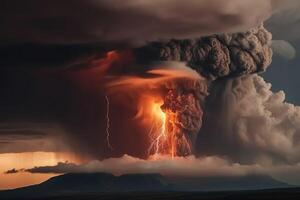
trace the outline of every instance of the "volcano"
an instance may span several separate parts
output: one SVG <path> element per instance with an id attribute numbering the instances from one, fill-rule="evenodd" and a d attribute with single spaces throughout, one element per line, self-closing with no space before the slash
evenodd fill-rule
<path id="1" fill-rule="evenodd" d="M 282 188 L 290 188 L 292 186 L 263 175 L 251 175 L 239 177 L 207 177 L 209 178 L 201 177 L 186 178 L 182 177 L 166 177 L 159 174 L 127 174 L 119 176 L 115 176 L 107 173 L 72 173 L 54 177 L 40 184 L 12 190 L 2 191 L 0 193 L 0 198 L 7 199 L 17 199 L 25 197 L 28 199 L 37 198 L 73 196 L 80 194 L 80 196 L 91 195 L 109 194 L 118 193 L 119 195 L 130 192 L 149 192 L 153 193 L 162 192 L 170 192 L 175 193 L 179 191 L 194 192 L 214 191 L 214 193 L 218 191 L 228 191 L 251 190 Z"/>

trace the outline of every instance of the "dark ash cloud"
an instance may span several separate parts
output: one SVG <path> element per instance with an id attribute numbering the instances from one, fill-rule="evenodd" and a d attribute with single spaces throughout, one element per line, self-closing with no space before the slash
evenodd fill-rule
<path id="1" fill-rule="evenodd" d="M 221 34 L 204 37 L 194 40 L 173 40 L 163 43 L 156 42 L 137 49 L 136 48 L 137 59 L 142 58 L 140 62 L 145 62 L 148 58 L 150 62 L 154 60 L 171 61 L 177 61 L 186 62 L 188 66 L 198 71 L 202 75 L 209 78 L 214 79 L 225 77 L 230 77 L 262 72 L 272 63 L 272 49 L 270 48 L 271 44 L 272 34 L 269 32 L 261 25 L 248 31 L 228 34 Z"/>
<path id="2" fill-rule="evenodd" d="M 75 153 L 80 153 L 84 157 L 96 159 L 113 155 L 119 156 L 125 153 L 141 157 L 145 157 L 148 147 L 144 132 L 146 127 L 141 127 L 138 122 L 132 120 L 137 112 L 137 100 L 131 100 L 129 105 L 125 99 L 120 100 L 110 96 L 111 116 L 111 142 L 118 147 L 111 151 L 107 148 L 106 135 L 106 118 L 105 83 L 101 72 L 101 62 L 108 58 L 100 52 L 100 55 L 83 61 L 84 65 L 79 68 L 62 68 L 54 69 L 26 70 L 15 70 L 4 69 L 1 89 L 3 96 L 0 106 L 3 112 L 0 118 L 10 121 L 24 120 L 33 121 L 39 121 L 61 125 L 47 132 L 52 136 L 62 135 L 65 140 L 58 140 L 74 149 Z M 233 34 L 214 35 L 198 39 L 197 45 L 192 46 L 192 59 L 186 56 L 178 57 L 173 54 L 182 54 L 175 49 L 168 54 L 152 59 L 153 62 L 168 60 L 186 61 L 189 66 L 197 69 L 199 73 L 213 79 L 235 74 L 240 75 L 263 71 L 271 61 L 271 51 L 270 47 L 271 35 L 261 26 L 249 31 Z M 112 73 L 119 75 L 126 73 L 136 75 L 147 72 L 148 68 L 138 63 L 133 59 L 128 61 L 127 54 L 122 55 L 122 50 L 117 50 L 116 59 L 109 62 L 108 76 Z M 161 43 L 161 48 L 156 49 L 156 53 L 160 54 L 163 49 L 166 53 L 172 44 L 167 43 Z M 29 142 L 23 142 L 12 146 L 30 147 Z M 2 151 L 8 152 L 13 150 L 6 144 Z M 54 145 L 47 144 L 47 149 L 54 149 L 55 142 L 50 143 Z M 35 123 L 30 130 L 34 130 L 39 123 Z M 127 145 L 123 145 L 123 140 L 129 141 Z M 33 145 L 34 150 L 42 148 L 37 146 Z M 92 63 L 99 63 L 93 67 Z M 128 139 L 128 134 L 133 136 Z M 6 85 L 12 85 L 9 89 Z M 35 144 L 41 144 L 40 140 Z M 154 66 L 151 63 L 148 67 Z M 118 126 L 113 125 L 118 122 Z"/>
<path id="3" fill-rule="evenodd" d="M 239 0 L 188 0 L 183 2 L 172 0 L 161 0 L 143 1 L 129 0 L 125 1 L 119 0 L 93 0 L 89 1 L 79 0 L 75 0 L 71 2 L 66 0 L 47 0 L 42 2 L 37 0 L 27 0 L 26 2 L 13 0 L 8 1 L 2 0 L 1 12 L 1 24 L 0 43 L 59 43 L 64 44 L 69 43 L 87 43 L 103 41 L 108 42 L 131 42 L 136 43 L 148 41 L 154 41 L 162 39 L 178 38 L 176 39 L 192 38 L 215 33 L 233 32 L 240 31 L 256 26 L 270 16 L 272 12 L 272 4 L 270 0 L 265 1 L 257 0 L 244 0 L 242 4 Z"/>
<path id="4" fill-rule="evenodd" d="M 42 151 L 46 152 L 61 151 L 65 151 L 68 149 L 68 145 L 64 142 L 64 137 L 65 133 L 63 129 L 60 125 L 48 123 L 18 123 L 15 122 L 11 123 L 0 123 L 0 153 L 16 153 L 23 152 Z"/>
<path id="5" fill-rule="evenodd" d="M 20 10 L 15 7 L 15 1 L 6 2 L 6 11 L 0 13 L 6 15 L 3 28 L 4 32 L 0 33 L 0 40 L 15 43 L 25 42 L 48 43 L 82 43 L 99 41 L 112 42 L 136 42 L 161 39 L 197 37 L 213 33 L 238 31 L 247 29 L 258 24 L 270 14 L 270 1 L 248 0 L 242 3 L 238 0 L 222 1 L 192 1 L 179 3 L 169 0 L 163 3 L 157 0 L 149 2 L 126 1 L 114 1 L 120 4 L 114 4 L 109 1 L 75 1 L 71 4 L 66 1 L 49 1 L 41 2 L 32 0 L 25 2 L 18 2 Z M 71 143 L 74 150 L 90 156 L 94 159 L 126 153 L 142 157 L 145 149 L 144 140 L 137 130 L 136 125 L 127 121 L 119 122 L 119 119 L 129 119 L 136 113 L 134 109 L 122 107 L 112 100 L 111 104 L 113 108 L 111 114 L 112 130 L 112 143 L 119 148 L 112 152 L 107 150 L 105 138 L 105 129 L 106 119 L 104 115 L 106 110 L 103 88 L 99 87 L 101 83 L 98 76 L 84 67 L 75 72 L 66 67 L 65 63 L 76 60 L 81 54 L 86 55 L 85 51 L 77 53 L 76 47 L 75 53 L 65 59 L 58 55 L 51 65 L 61 65 L 64 70 L 57 73 L 46 73 L 31 75 L 37 72 L 25 72 L 5 71 L 1 77 L 1 93 L 3 97 L 0 106 L 2 113 L 1 119 L 7 119 L 13 121 L 26 118 L 30 121 L 43 120 L 63 125 L 64 130 L 62 134 L 68 136 L 65 143 Z M 184 41 L 176 41 L 162 43 L 158 58 L 153 61 L 170 60 L 183 61 L 203 74 L 213 79 L 233 75 L 242 75 L 264 71 L 271 61 L 270 34 L 260 26 L 244 33 L 213 35 L 199 39 L 197 44 L 190 42 L 185 46 Z M 250 161 L 244 156 L 249 149 L 240 152 L 241 155 L 227 154 L 233 159 Z M 274 154 L 283 154 L 279 149 L 270 149 L 263 151 L 268 151 L 267 157 Z M 124 139 L 128 139 L 126 129 L 133 130 L 127 145 L 122 144 Z M 33 60 L 35 66 L 43 66 L 43 55 L 40 60 Z M 207 144 L 214 143 L 216 137 L 205 140 Z M 98 49 L 87 48 L 88 55 Z M 4 152 L 8 152 L 13 150 L 6 145 Z M 55 54 L 56 47 L 50 51 L 49 55 Z M 232 90 L 236 93 L 243 89 L 239 88 Z M 294 162 L 295 158 L 290 159 L 286 162 Z M 24 130 L 21 135 L 30 134 Z M 19 13 L 16 17 L 12 9 Z M 250 160 L 257 159 L 256 154 Z M 45 60 L 53 60 L 50 56 Z M 15 24 L 22 24 L 19 26 L 11 26 Z M 15 65 L 22 65 L 21 61 Z M 2 135 L 9 134 L 2 131 Z M 113 125 L 118 121 L 118 126 Z M 28 142 L 26 146 L 31 147 Z M 225 83 L 230 84 L 231 80 Z M 80 12 L 80 16 L 75 15 Z M 254 7 L 259 9 L 250 9 Z M 19 144 L 15 146 L 24 146 Z"/>
<path id="6" fill-rule="evenodd" d="M 65 162 L 58 162 L 57 165 L 53 166 L 44 166 L 36 167 L 29 169 L 22 170 L 24 171 L 22 172 L 37 173 L 55 173 L 59 174 L 64 173 L 71 173 L 80 172 L 80 166 L 73 163 Z"/>
<path id="7" fill-rule="evenodd" d="M 3 173 L 8 174 L 13 174 L 18 173 L 24 171 L 22 169 L 18 170 L 14 168 L 9 170 L 8 170 L 5 172 Z"/>

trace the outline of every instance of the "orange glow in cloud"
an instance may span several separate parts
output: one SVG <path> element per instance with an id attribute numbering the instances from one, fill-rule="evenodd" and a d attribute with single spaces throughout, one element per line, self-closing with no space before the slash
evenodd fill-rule
<path id="1" fill-rule="evenodd" d="M 193 96 L 183 95 L 177 97 L 172 91 L 172 87 L 175 87 L 177 82 L 184 80 L 195 84 L 202 79 L 197 72 L 187 67 L 181 63 L 169 62 L 164 64 L 167 66 L 158 66 L 151 70 L 147 71 L 147 76 L 123 76 L 108 83 L 108 93 L 133 96 L 138 102 L 136 106 L 138 112 L 136 116 L 137 121 L 149 129 L 147 136 L 149 140 L 148 156 L 159 155 L 168 155 L 173 158 L 176 156 L 184 156 L 192 154 L 192 144 L 183 132 L 181 128 L 182 126 L 179 113 L 175 108 L 178 103 L 174 100 L 182 101 Z M 172 101 L 172 109 L 166 106 L 166 100 Z M 181 109 L 187 109 L 189 105 L 184 105 Z"/>
<path id="2" fill-rule="evenodd" d="M 58 174 L 34 174 L 23 172 L 12 174 L 5 174 L 6 171 L 15 168 L 15 169 L 32 168 L 36 166 L 50 166 L 55 165 L 59 162 L 63 162 L 67 161 L 75 163 L 78 163 L 78 160 L 76 158 L 66 154 L 50 152 L 29 152 L 25 153 L 10 153 L 0 154 L 0 190 L 3 189 L 15 188 L 30 185 L 39 183 L 44 181 L 51 177 L 52 177 Z"/>

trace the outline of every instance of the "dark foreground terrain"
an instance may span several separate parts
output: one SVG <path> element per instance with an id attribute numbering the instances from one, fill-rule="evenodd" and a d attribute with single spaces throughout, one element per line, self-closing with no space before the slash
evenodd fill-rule
<path id="1" fill-rule="evenodd" d="M 235 191 L 213 192 L 173 192 L 175 191 L 167 192 L 133 192 L 111 193 L 87 194 L 68 195 L 58 196 L 39 198 L 35 199 L 37 200 L 41 199 L 42 200 L 107 200 L 122 199 L 153 200 L 180 200 L 207 199 L 216 200 L 220 199 L 237 200 L 251 199 L 258 200 L 268 199 L 272 200 L 283 199 L 300 200 L 300 188 L 291 188 L 289 189 L 275 189 L 252 191 Z M 20 199 L 25 199 L 23 198 L 17 198 Z"/>
<path id="2" fill-rule="evenodd" d="M 238 177 L 191 177 L 187 178 L 181 177 L 165 177 L 159 174 L 128 174 L 120 176 L 115 176 L 111 174 L 103 173 L 94 173 L 86 174 L 78 173 L 76 174 L 66 174 L 54 177 L 40 184 L 30 186 L 11 190 L 0 191 L 0 200 L 13 199 L 43 199 L 56 200 L 73 199 L 77 200 L 110 199 L 169 199 L 173 200 L 180 199 L 269 199 L 300 199 L 300 189 L 266 176 L 255 175 Z"/>

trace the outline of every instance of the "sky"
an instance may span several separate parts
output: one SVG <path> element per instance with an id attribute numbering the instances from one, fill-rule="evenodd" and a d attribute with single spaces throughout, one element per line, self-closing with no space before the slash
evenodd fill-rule
<path id="1" fill-rule="evenodd" d="M 90 1 L 76 0 L 71 3 L 65 0 L 40 2 L 35 0 L 30 0 L 25 2 L 0 0 L 4 5 L 0 10 L 0 25 L 2 30 L 0 34 L 0 189 L 13 188 L 38 183 L 60 173 L 75 172 L 105 171 L 117 174 L 132 172 L 152 172 L 188 175 L 225 175 L 266 174 L 289 183 L 300 184 L 300 161 L 299 157 L 300 111 L 299 75 L 300 25 L 299 16 L 300 3 L 296 0 L 279 1 L 275 0 L 200 0 L 189 0 L 185 3 L 169 0 L 163 2 L 159 0 L 148 1 L 94 0 Z M 105 72 L 115 76 L 132 75 L 129 73 L 141 74 L 146 69 L 127 64 L 132 62 L 132 53 L 127 49 L 137 49 L 151 42 L 164 41 L 171 39 L 192 39 L 215 34 L 244 32 L 261 24 L 273 35 L 272 45 L 274 53 L 272 62 L 264 74 L 214 81 L 206 111 L 212 115 L 205 116 L 198 141 L 197 155 L 173 159 L 164 156 L 145 160 L 145 150 L 149 145 L 145 136 L 145 127 L 136 118 L 138 100 L 131 97 L 107 96 L 105 85 Z M 108 113 L 110 118 L 110 132 L 115 134 L 110 135 L 111 149 L 107 143 L 107 121 Z M 190 163 L 190 169 L 184 169 L 186 161 Z M 120 50 L 123 54 L 115 54 L 114 49 Z M 118 59 L 122 59 L 122 63 L 112 64 Z M 246 45 L 243 40 L 239 45 Z M 217 104 L 218 110 L 212 109 Z M 217 137 L 224 138 L 220 142 Z"/>
<path id="2" fill-rule="evenodd" d="M 299 6 L 295 6 L 288 12 L 283 12 L 275 15 L 270 19 L 266 23 L 266 27 L 272 32 L 274 40 L 284 40 L 289 42 L 296 51 L 294 55 L 290 58 L 287 58 L 278 54 L 274 55 L 272 64 L 268 71 L 263 75 L 268 81 L 272 83 L 274 90 L 284 90 L 286 94 L 287 100 L 292 103 L 299 104 L 300 100 L 300 97 L 297 89 L 299 85 L 299 81 L 297 77 L 299 60 L 299 53 L 300 43 L 298 33 L 297 35 L 298 29 L 299 17 L 297 13 Z"/>

